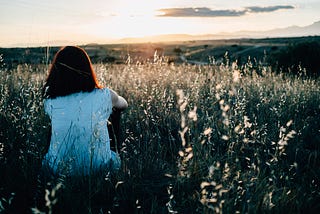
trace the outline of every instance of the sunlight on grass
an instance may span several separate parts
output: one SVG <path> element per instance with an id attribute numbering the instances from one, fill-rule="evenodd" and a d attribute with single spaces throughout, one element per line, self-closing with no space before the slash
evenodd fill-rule
<path id="1" fill-rule="evenodd" d="M 122 146 L 120 154 L 123 165 L 118 174 L 92 178 L 92 183 L 88 184 L 88 178 L 76 180 L 64 180 L 61 186 L 51 185 L 52 189 L 42 190 L 36 180 L 44 149 L 48 131 L 48 118 L 44 115 L 41 97 L 41 89 L 46 73 L 45 66 L 20 65 L 15 70 L 0 70 L 1 137 L 0 148 L 1 170 L 7 173 L 6 177 L 1 178 L 0 198 L 0 210 L 9 210 L 18 203 L 33 208 L 33 212 L 53 210 L 62 212 L 102 212 L 181 213 L 217 213 L 298 212 L 316 207 L 316 201 L 320 199 L 319 174 L 319 151 L 320 85 L 318 79 L 302 78 L 272 73 L 269 67 L 261 67 L 261 72 L 249 67 L 238 68 L 233 64 L 186 65 L 167 64 L 165 58 L 151 63 L 103 64 L 94 64 L 99 79 L 103 85 L 114 89 L 127 99 L 130 107 L 122 114 L 121 129 Z M 38 191 L 40 195 L 36 205 L 27 201 Z M 24 189 L 16 188 L 16 184 L 28 184 Z M 60 194 L 52 194 L 56 190 Z"/>

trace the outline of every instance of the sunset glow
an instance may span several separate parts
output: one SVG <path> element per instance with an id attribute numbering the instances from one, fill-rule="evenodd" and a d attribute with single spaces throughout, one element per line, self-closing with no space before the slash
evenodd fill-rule
<path id="1" fill-rule="evenodd" d="M 232 0 L 223 2 L 212 0 L 202 0 L 198 1 L 186 0 L 169 0 L 157 1 L 139 0 L 135 1 L 123 0 L 109 0 L 77 1 L 73 0 L 67 1 L 58 0 L 54 2 L 46 0 L 17 0 L 7 1 L 1 0 L 2 5 L 0 11 L 1 15 L 0 24 L 1 28 L 0 39 L 0 46 L 8 46 L 18 44 L 29 45 L 54 43 L 54 41 L 60 41 L 80 43 L 97 42 L 112 42 L 129 37 L 140 37 L 169 34 L 188 34 L 192 35 L 211 34 L 226 32 L 248 31 L 257 30 L 261 31 L 278 28 L 283 28 L 295 25 L 300 26 L 310 25 L 320 20 L 320 1 L 312 0 L 307 2 L 302 0 L 278 1 L 273 0 L 267 1 L 240 1 Z"/>

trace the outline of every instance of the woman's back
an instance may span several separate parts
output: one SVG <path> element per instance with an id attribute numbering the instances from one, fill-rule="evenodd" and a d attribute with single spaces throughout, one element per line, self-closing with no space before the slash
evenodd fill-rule
<path id="1" fill-rule="evenodd" d="M 44 103 L 46 112 L 51 119 L 52 126 L 51 139 L 49 150 L 45 158 L 44 163 L 52 169 L 54 173 L 60 173 L 76 175 L 87 175 L 91 172 L 97 171 L 101 168 L 106 168 L 110 161 L 115 155 L 110 149 L 110 143 L 107 125 L 107 121 L 112 111 L 112 102 L 109 89 L 95 89 L 91 92 L 81 92 L 59 97 L 52 99 L 45 99 Z"/>
<path id="2" fill-rule="evenodd" d="M 107 121 L 112 111 L 112 108 L 121 109 L 125 109 L 128 105 L 125 99 L 110 89 L 102 89 L 98 82 L 89 57 L 85 50 L 76 46 L 65 46 L 58 51 L 55 56 L 52 63 L 43 88 L 43 95 L 46 113 L 50 116 L 52 126 L 50 143 L 48 151 L 43 162 L 43 168 L 49 167 L 55 174 L 82 175 L 88 175 L 100 169 L 116 168 L 120 168 L 120 160 L 116 153 L 110 150 L 110 143 L 107 125 Z"/>

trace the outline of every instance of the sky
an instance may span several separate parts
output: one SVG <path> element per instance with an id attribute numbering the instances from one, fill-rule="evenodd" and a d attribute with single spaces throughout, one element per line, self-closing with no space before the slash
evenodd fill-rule
<path id="1" fill-rule="evenodd" d="M 31 46 L 35 44 L 51 45 L 56 41 L 67 41 L 77 43 L 105 43 L 123 38 L 149 36 L 167 34 L 182 34 L 199 35 L 226 32 L 246 31 L 257 30 L 261 31 L 292 26 L 307 26 L 320 20 L 320 0 L 211 0 L 93 0 L 9 0 L 0 0 L 0 47 L 19 45 Z"/>

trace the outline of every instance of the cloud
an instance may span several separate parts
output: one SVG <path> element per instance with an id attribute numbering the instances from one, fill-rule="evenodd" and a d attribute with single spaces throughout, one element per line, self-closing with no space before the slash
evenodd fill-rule
<path id="1" fill-rule="evenodd" d="M 246 15 L 248 13 L 252 13 L 273 12 L 282 9 L 294 9 L 294 7 L 289 5 L 277 5 L 279 6 L 259 7 L 260 6 L 247 7 L 241 10 L 213 10 L 209 8 L 205 7 L 191 8 L 167 8 L 158 10 L 159 14 L 158 16 L 163 17 L 233 17 Z"/>
<path id="2" fill-rule="evenodd" d="M 161 9 L 157 11 L 161 13 L 159 16 L 180 17 L 212 17 L 231 16 L 239 16 L 243 15 L 247 12 L 243 10 L 242 11 L 230 10 L 212 10 L 206 7 L 202 7 L 200 8 L 173 8 Z"/>
<path id="3" fill-rule="evenodd" d="M 289 5 L 279 5 L 277 6 L 261 7 L 255 6 L 251 7 L 247 7 L 245 8 L 249 11 L 247 12 L 253 13 L 270 12 L 272 12 L 283 9 L 294 9 L 294 7 Z"/>

